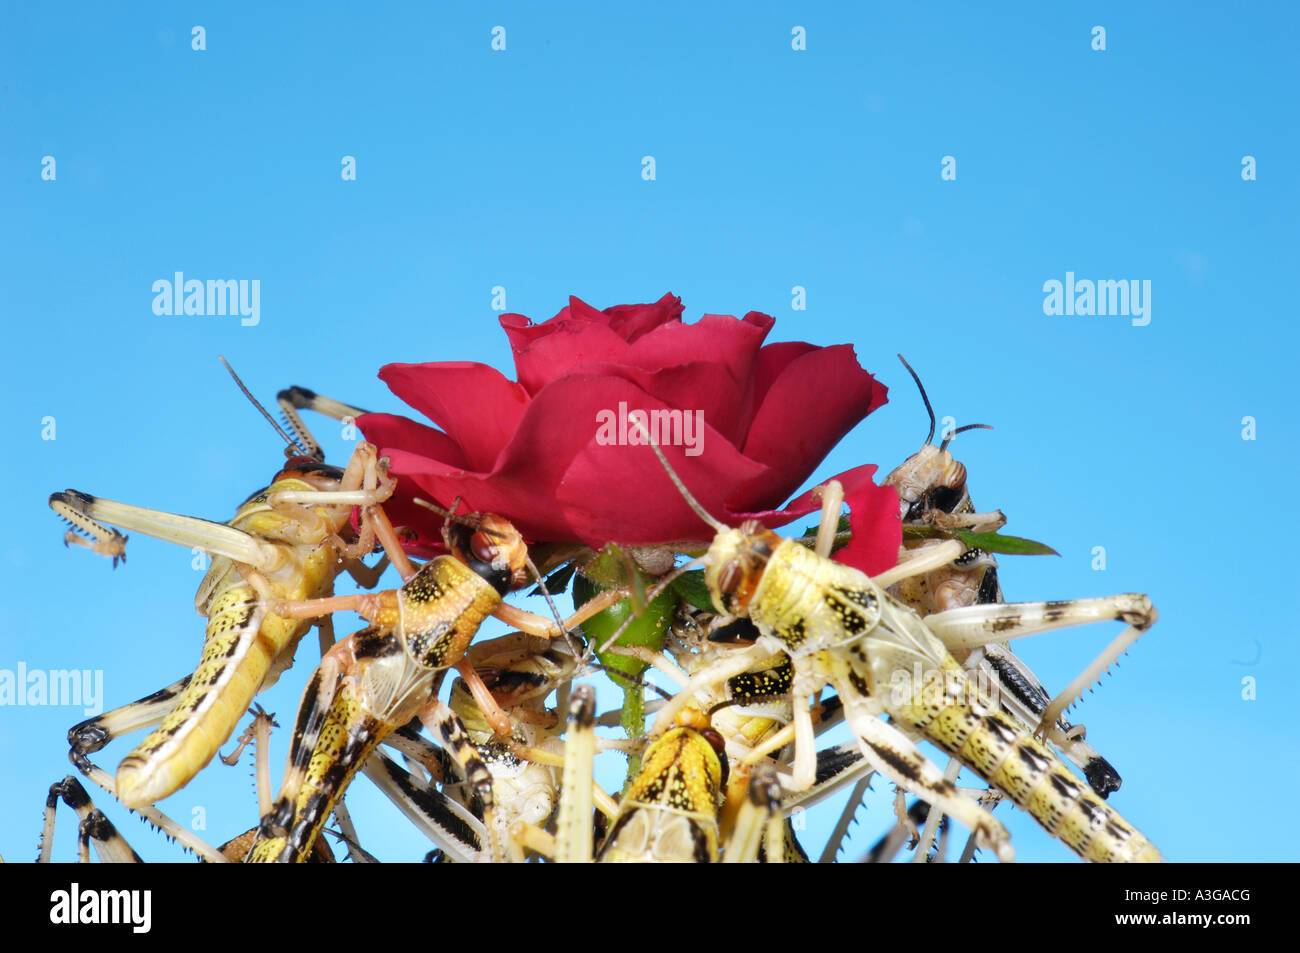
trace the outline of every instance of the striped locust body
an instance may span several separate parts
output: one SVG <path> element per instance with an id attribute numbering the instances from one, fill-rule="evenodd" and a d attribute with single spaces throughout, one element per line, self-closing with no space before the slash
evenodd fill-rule
<path id="1" fill-rule="evenodd" d="M 676 726 L 651 743 L 643 755 L 642 769 L 629 787 L 597 858 L 599 862 L 624 863 L 712 863 L 720 857 L 718 816 L 726 775 L 721 736 L 706 733 L 707 725 L 689 723 Z"/>
<path id="2" fill-rule="evenodd" d="M 833 562 L 752 523 L 719 533 L 710 549 L 706 579 L 716 602 L 734 614 L 748 616 L 763 634 L 759 647 L 789 653 L 796 666 L 794 691 L 795 788 L 811 784 L 813 769 L 808 699 L 824 684 L 834 687 L 867 759 L 886 777 L 957 818 L 1006 861 L 1013 856 L 1004 827 L 960 793 L 916 748 L 907 735 L 927 737 L 1002 792 L 1080 856 L 1092 861 L 1148 861 L 1161 859 L 1152 844 L 1077 779 L 1046 746 L 980 694 L 930 626 L 860 571 Z M 1106 617 L 1123 619 L 1141 631 L 1154 621 L 1155 613 L 1144 596 L 1122 596 L 1109 600 L 998 606 L 972 620 L 965 608 L 935 616 L 944 632 L 999 631 L 1015 634 Z M 889 713 L 898 729 L 878 720 Z"/>
<path id="3" fill-rule="evenodd" d="M 756 773 L 748 787 L 731 832 L 723 844 L 720 823 L 729 768 L 721 736 L 709 726 L 709 718 L 691 707 L 679 712 L 664 735 L 651 741 L 643 753 L 641 768 L 629 784 L 601 844 L 596 848 L 592 824 L 594 694 L 589 686 L 577 686 L 570 699 L 562 790 L 554 840 L 533 829 L 530 845 L 560 862 L 639 863 L 675 863 L 754 862 L 763 846 L 772 856 L 782 857 L 783 827 L 776 774 L 765 767 Z M 516 825 L 515 837 L 523 839 L 522 825 Z"/>
<path id="4" fill-rule="evenodd" d="M 292 662 L 295 647 L 312 623 L 283 617 L 267 610 L 268 600 L 317 598 L 331 594 L 334 579 L 345 566 L 360 571 L 358 558 L 374 547 L 374 535 L 365 521 L 359 542 L 346 544 L 342 534 L 352 535 L 349 519 L 356 504 L 374 508 L 392 492 L 393 483 L 383 476 L 372 445 L 360 444 L 345 471 L 302 456 L 291 459 L 268 486 L 244 501 L 231 523 L 221 524 L 138 508 L 69 491 L 51 496 L 51 507 L 83 531 L 120 548 L 126 538 L 101 526 L 106 523 L 207 550 L 213 561 L 198 590 L 194 605 L 207 619 L 203 652 L 194 674 L 139 702 L 76 725 L 69 734 L 74 762 L 86 770 L 89 755 L 117 735 L 154 724 L 158 726 L 120 764 L 112 791 L 128 808 L 141 808 L 174 793 L 209 762 L 259 691 L 271 685 Z"/>
<path id="5" fill-rule="evenodd" d="M 355 774 L 384 739 L 430 706 L 441 707 L 434 696 L 441 673 L 460 660 L 482 622 L 500 606 L 507 584 L 494 585 L 458 559 L 447 554 L 428 562 L 398 590 L 376 594 L 374 609 L 368 613 L 372 626 L 342 641 L 327 653 L 307 686 L 297 716 L 284 785 L 248 858 L 249 862 L 302 861 L 308 856 L 322 827 Z M 447 744 L 465 759 L 467 773 L 479 780 L 478 793 L 491 804 L 491 784 L 480 780 L 486 773 L 463 726 L 452 715 L 443 734 Z"/>
<path id="6" fill-rule="evenodd" d="M 416 717 L 439 732 L 446 748 L 459 764 L 482 807 L 482 833 L 488 845 L 460 844 L 459 857 L 496 860 L 505 856 L 495 816 L 492 778 L 461 719 L 435 696 L 448 667 L 457 667 L 494 735 L 511 743 L 516 729 L 475 669 L 476 656 L 465 656 L 471 641 L 489 614 L 508 620 L 542 641 L 561 635 L 583 617 L 581 613 L 559 624 L 503 604 L 504 595 L 528 582 L 531 565 L 522 538 L 508 521 L 491 515 L 466 519 L 447 515 L 443 537 L 450 554 L 433 559 L 408 577 L 400 589 L 354 597 L 274 604 L 277 610 L 304 619 L 340 609 L 356 610 L 373 624 L 330 649 L 310 681 L 299 708 L 284 785 L 276 803 L 263 819 L 259 839 L 248 859 L 254 862 L 292 862 L 304 859 L 332 810 L 359 768 L 363 768 L 405 809 L 414 812 L 432 803 L 399 769 L 370 758 L 379 744 Z M 443 824 L 445 800 L 422 812 L 431 823 Z M 584 610 L 589 614 L 601 610 L 610 598 Z"/>
<path id="7" fill-rule="evenodd" d="M 572 677 L 578 660 L 567 652 L 564 642 L 542 639 L 522 633 L 513 633 L 474 646 L 467 657 L 496 701 L 509 712 L 516 727 L 510 740 L 496 738 L 488 721 L 479 710 L 462 678 L 455 680 L 448 703 L 466 727 L 480 757 L 492 775 L 496 819 L 502 844 L 507 842 L 511 827 L 517 823 L 536 825 L 544 824 L 557 806 L 560 790 L 558 767 L 563 765 L 559 717 L 545 708 L 545 697 Z M 462 787 L 453 786 L 449 794 L 468 808 L 472 807 Z"/>
<path id="8" fill-rule="evenodd" d="M 1130 626 L 1113 644 L 1130 641 L 1153 624 L 1157 614 L 1146 596 L 1128 594 L 1102 599 L 964 607 L 922 618 L 886 591 L 894 582 L 947 565 L 967 548 L 952 539 L 874 578 L 828 559 L 844 493 L 836 480 L 823 487 L 824 504 L 816 551 L 773 533 L 754 520 L 732 529 L 699 506 L 652 440 L 649 444 L 686 502 L 716 533 L 705 556 L 705 581 L 717 609 L 750 620 L 761 634 L 757 644 L 696 672 L 681 693 L 660 712 L 651 736 L 661 735 L 700 689 L 738 675 L 782 651 L 794 660 L 793 723 L 784 730 L 796 743 L 790 788 L 804 791 L 816 781 L 816 757 L 810 699 L 827 684 L 837 692 L 863 755 L 880 774 L 958 820 L 1004 862 L 1015 857 L 1005 828 L 961 791 L 918 750 L 913 739 L 928 738 L 1024 808 L 1050 833 L 1087 860 L 1156 861 L 1161 857 L 1152 844 L 1075 777 L 1053 752 L 981 694 L 949 652 L 948 646 L 968 647 L 1095 621 L 1119 619 Z M 1049 708 L 1043 722 L 1053 724 L 1057 715 Z"/>
<path id="9" fill-rule="evenodd" d="M 978 513 L 967 488 L 967 468 L 946 449 L 953 436 L 962 431 L 986 427 L 977 423 L 946 433 L 942 445 L 934 446 L 935 415 L 918 375 L 900 354 L 901 361 L 914 379 L 929 415 L 930 430 L 922 447 L 896 468 L 882 481 L 898 491 L 902 523 L 906 529 L 968 530 L 974 533 L 994 533 L 1007 521 L 1001 512 Z M 898 581 L 888 591 L 923 617 L 953 609 L 1004 603 L 995 555 L 973 546 L 947 565 Z M 1005 712 L 1028 726 L 1037 726 L 1052 699 L 1039 680 L 1004 640 L 998 640 L 973 648 L 949 648 L 969 672 L 996 685 L 997 699 Z M 1121 787 L 1121 777 L 1112 765 L 1085 741 L 1085 729 L 1058 717 L 1048 730 L 1049 738 L 1085 775 L 1093 789 L 1104 798 Z M 941 544 L 937 539 L 911 539 L 903 544 L 915 553 Z"/>

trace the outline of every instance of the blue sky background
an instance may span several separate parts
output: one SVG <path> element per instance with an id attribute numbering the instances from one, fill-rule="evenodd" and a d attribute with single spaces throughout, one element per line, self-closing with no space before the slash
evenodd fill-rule
<path id="1" fill-rule="evenodd" d="M 64 546 L 47 494 L 65 488 L 222 521 L 278 468 L 280 442 L 230 384 L 216 357 L 225 353 L 260 398 L 297 383 L 375 410 L 403 410 L 375 374 L 386 361 L 479 360 L 514 373 L 490 292 L 503 285 L 509 310 L 545 320 L 575 294 L 599 307 L 680 294 L 688 316 L 764 310 L 778 319 L 770 339 L 854 344 L 861 363 L 890 386 L 890 402 L 844 439 L 814 479 L 869 461 L 889 469 L 918 447 L 928 425 L 918 395 L 893 355 L 902 350 L 921 374 L 939 414 L 997 427 L 957 439 L 977 504 L 1007 512 L 1010 532 L 1048 541 L 1063 558 L 1003 558 L 1005 594 L 1024 601 L 1147 591 L 1161 620 L 1073 716 L 1125 778 L 1111 802 L 1173 860 L 1297 860 L 1295 825 L 1264 819 L 1274 796 L 1300 784 L 1287 683 L 1297 664 L 1294 624 L 1277 618 L 1295 599 L 1288 502 L 1297 464 L 1293 371 L 1297 201 L 1293 8 L 1183 4 L 862 5 L 752 3 L 708 5 L 313 5 L 235 9 L 207 4 L 4 6 L 0 28 L 0 300 L 9 357 L 3 387 L 11 434 L 2 477 L 8 530 L 1 545 L 0 668 L 103 669 L 106 708 L 136 699 L 192 669 L 202 640 L 188 551 L 134 534 L 124 568 Z M 64 737 L 81 708 L 0 707 L 0 853 L 9 861 L 34 857 L 45 789 L 69 770 Z M 237 317 L 154 316 L 152 282 L 181 270 L 189 277 L 260 279 L 261 323 L 242 328 Z M 212 767 L 163 806 L 185 823 L 202 807 L 213 843 L 253 826 L 257 815 L 246 762 Z M 1152 282 L 1151 318 L 1044 316 L 1042 284 L 1066 275 Z M 1049 686 L 1063 687 L 1120 629 L 1102 625 L 1030 639 L 1017 647 Z M 419 859 L 427 848 L 364 780 L 349 798 L 367 846 L 384 857 Z M 313 636 L 265 704 L 288 725 L 314 658 Z M 1003 806 L 1021 860 L 1071 860 L 1065 848 Z M 848 854 L 856 858 L 889 823 L 887 786 L 879 782 Z M 116 806 L 103 805 L 148 859 L 179 856 Z M 351 447 L 321 425 L 332 461 L 343 461 Z M 101 763 L 113 768 L 139 735 L 107 748 Z M 72 858 L 76 831 L 67 814 L 58 852 Z M 278 732 L 271 763 L 278 784 L 288 731 Z M 342 156 L 356 156 L 357 181 L 340 179 Z M 1244 155 L 1257 157 L 1258 181 L 1242 181 Z M 940 179 L 942 156 L 956 157 L 957 180 Z M 807 311 L 791 310 L 793 286 L 807 288 Z M 490 49 L 493 26 L 506 27 L 507 50 Z M 191 50 L 193 25 L 206 27 L 206 51 Z M 1093 25 L 1107 28 L 1105 52 L 1091 49 Z M 655 156 L 657 180 L 642 180 L 642 156 Z M 807 50 L 790 49 L 794 26 L 806 27 Z M 1106 571 L 1091 569 L 1093 546 L 1106 547 Z M 44 155 L 56 157 L 56 180 L 41 179 Z M 1241 439 L 1246 415 L 1257 420 L 1257 440 Z M 56 440 L 42 440 L 44 417 L 56 418 Z"/>

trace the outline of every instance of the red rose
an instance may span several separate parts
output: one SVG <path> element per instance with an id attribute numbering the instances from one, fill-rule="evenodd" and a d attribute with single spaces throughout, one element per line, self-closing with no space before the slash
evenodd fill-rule
<path id="1" fill-rule="evenodd" d="M 408 502 L 414 494 L 448 506 L 460 496 L 463 510 L 501 513 L 531 541 L 640 544 L 709 539 L 712 533 L 688 507 L 628 417 L 644 411 L 665 453 L 689 490 L 714 516 L 732 525 L 750 517 L 776 527 L 818 508 L 808 493 L 781 510 L 775 508 L 803 483 L 842 436 L 886 400 L 886 388 L 858 365 L 851 346 L 818 347 L 801 341 L 762 345 L 775 319 L 753 311 L 742 318 L 708 314 L 692 325 L 681 323 L 681 300 L 670 294 L 653 304 L 620 306 L 598 311 L 576 298 L 551 320 L 535 325 L 517 313 L 500 318 L 513 348 L 518 383 L 481 363 L 387 364 L 379 374 L 395 393 L 442 429 L 390 414 L 365 414 L 357 423 L 390 459 L 401 486 L 388 507 L 395 523 L 407 525 L 419 534 L 414 552 L 437 550 L 440 526 L 436 516 Z M 871 483 L 874 465 L 842 473 L 855 524 L 863 522 L 845 561 L 875 573 L 895 564 L 900 536 L 896 495 Z"/>

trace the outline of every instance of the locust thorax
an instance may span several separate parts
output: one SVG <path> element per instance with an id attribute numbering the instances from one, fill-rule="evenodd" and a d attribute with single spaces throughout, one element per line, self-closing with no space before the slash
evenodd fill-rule
<path id="1" fill-rule="evenodd" d="M 318 461 L 311 457 L 298 455 L 289 458 L 275 478 L 273 482 L 285 479 L 299 479 L 310 484 L 315 488 L 322 491 L 339 489 L 345 471 L 338 467 Z"/>
<path id="2" fill-rule="evenodd" d="M 748 520 L 738 528 L 718 533 L 709 549 L 705 579 L 715 605 L 728 614 L 742 616 L 748 615 L 748 606 L 772 555 L 783 540 L 756 520 Z"/>
<path id="3" fill-rule="evenodd" d="M 901 518 L 905 521 L 926 510 L 938 510 L 952 513 L 961 503 L 966 491 L 966 468 L 945 449 L 927 444 L 894 469 L 884 480 L 884 484 L 894 486 L 899 496 Z"/>

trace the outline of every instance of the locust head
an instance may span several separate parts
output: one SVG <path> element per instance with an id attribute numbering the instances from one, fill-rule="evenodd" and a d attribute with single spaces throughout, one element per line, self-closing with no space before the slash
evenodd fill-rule
<path id="1" fill-rule="evenodd" d="M 773 553 L 782 540 L 756 520 L 750 520 L 735 529 L 723 527 L 716 535 L 706 557 L 705 580 L 714 604 L 729 615 L 747 616 L 749 603 Z"/>
<path id="2" fill-rule="evenodd" d="M 898 356 L 917 384 L 929 415 L 930 428 L 923 446 L 890 473 L 883 481 L 885 485 L 894 486 L 899 496 L 901 518 L 905 522 L 917 522 L 924 513 L 935 511 L 945 513 L 957 512 L 969 498 L 966 486 L 967 471 L 964 464 L 954 459 L 947 449 L 953 436 L 970 429 L 992 429 L 986 424 L 971 424 L 958 428 L 945 435 L 943 442 L 937 447 L 931 443 L 935 433 L 935 415 L 919 377 L 903 357 Z"/>
<path id="3" fill-rule="evenodd" d="M 449 552 L 491 583 L 502 593 L 522 587 L 530 581 L 527 546 L 518 530 L 506 518 L 493 514 L 464 518 L 446 515 L 443 528 L 444 542 Z"/>
<path id="4" fill-rule="evenodd" d="M 944 447 L 937 447 L 928 443 L 892 471 L 882 482 L 895 487 L 899 498 L 901 519 L 906 522 L 928 509 L 951 513 L 960 506 L 966 496 L 966 468 L 947 451 Z"/>

